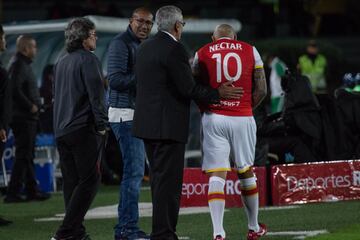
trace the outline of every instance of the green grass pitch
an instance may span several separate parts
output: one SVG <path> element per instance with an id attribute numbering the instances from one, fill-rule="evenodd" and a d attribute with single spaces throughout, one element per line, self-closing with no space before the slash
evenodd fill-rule
<path id="1" fill-rule="evenodd" d="M 347 201 L 341 202 L 298 205 L 298 208 L 277 210 L 261 210 L 259 214 L 260 221 L 267 224 L 270 232 L 275 235 L 265 237 L 261 239 L 277 239 L 288 240 L 301 236 L 293 235 L 280 235 L 280 232 L 289 232 L 323 230 L 327 230 L 329 233 L 306 239 L 317 240 L 360 240 L 360 201 Z M 15 222 L 12 225 L 0 228 L 0 240 L 35 240 L 50 239 L 60 222 L 34 222 L 35 218 L 53 217 L 55 214 L 64 212 L 62 195 L 58 193 L 53 195 L 51 199 L 44 202 L 36 202 L 16 204 L 6 204 L 0 203 L 0 215 Z M 179 236 L 193 240 L 208 240 L 212 239 L 212 230 L 210 217 L 208 213 L 188 215 L 180 215 L 177 230 Z M 232 208 L 227 210 L 225 214 L 224 221 L 225 229 L 227 233 L 227 240 L 235 240 L 245 239 L 246 233 L 246 221 L 243 209 Z M 113 239 L 113 228 L 116 223 L 116 218 L 112 219 L 104 219 L 86 220 L 85 223 L 87 230 L 93 240 L 109 240 Z M 115 186 L 107 187 L 102 186 L 92 206 L 93 207 L 112 205 L 117 203 L 118 195 L 118 187 Z M 148 233 L 151 228 L 151 219 L 148 217 L 144 217 L 140 219 L 140 227 Z M 143 190 L 140 201 L 145 202 L 150 202 L 150 194 L 149 190 Z"/>

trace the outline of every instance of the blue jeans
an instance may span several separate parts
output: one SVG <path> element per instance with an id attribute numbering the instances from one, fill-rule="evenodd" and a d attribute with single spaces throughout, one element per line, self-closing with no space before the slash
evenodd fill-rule
<path id="1" fill-rule="evenodd" d="M 144 175 L 145 157 L 144 142 L 140 139 L 133 137 L 131 132 L 132 126 L 132 121 L 125 121 L 127 122 L 115 123 L 110 123 L 110 125 L 121 149 L 123 164 L 123 175 L 120 187 L 120 195 L 118 209 L 118 223 L 115 227 L 115 235 L 119 237 L 126 237 L 130 239 L 139 232 L 138 223 L 139 216 L 138 205 L 141 183 Z"/>

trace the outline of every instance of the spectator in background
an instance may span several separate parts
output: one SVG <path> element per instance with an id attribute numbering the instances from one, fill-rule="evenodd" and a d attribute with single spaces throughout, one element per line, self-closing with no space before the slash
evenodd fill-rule
<path id="1" fill-rule="evenodd" d="M 156 12 L 156 22 L 159 30 L 155 36 L 143 42 L 140 46 L 137 53 L 135 74 L 137 81 L 137 88 L 136 107 L 134 115 L 133 128 L 134 136 L 144 139 L 146 152 L 150 165 L 150 176 L 153 210 L 151 240 L 174 240 L 178 239 L 176 232 L 180 201 L 184 162 L 185 144 L 188 138 L 190 102 L 192 98 L 204 102 L 219 103 L 220 97 L 227 98 L 235 98 L 239 99 L 242 95 L 242 88 L 232 87 L 230 82 L 221 85 L 218 89 L 214 89 L 196 84 L 192 76 L 188 55 L 183 45 L 179 42 L 185 25 L 182 12 L 177 6 L 163 6 Z"/>
<path id="2" fill-rule="evenodd" d="M 213 234 L 214 240 L 225 240 L 226 235 L 223 226 L 223 218 L 225 206 L 225 195 L 224 190 L 227 172 L 231 170 L 229 157 L 233 160 L 237 168 L 241 186 L 241 195 L 248 220 L 248 229 L 247 240 L 255 240 L 266 234 L 266 225 L 258 223 L 258 205 L 259 198 L 256 180 L 253 170 L 256 139 L 256 125 L 253 116 L 253 109 L 257 107 L 265 97 L 267 93 L 265 74 L 261 58 L 256 48 L 244 42 L 236 40 L 236 33 L 230 25 L 222 24 L 215 28 L 212 38 L 213 42 L 206 45 L 196 52 L 193 64 L 193 71 L 202 84 L 217 88 L 221 83 L 230 82 L 237 87 L 242 87 L 245 93 L 241 100 L 232 100 L 220 101 L 220 104 L 201 105 L 202 114 L 201 121 L 203 160 L 202 170 L 209 174 L 209 181 L 208 200 L 213 227 Z"/>
<path id="3" fill-rule="evenodd" d="M 0 60 L 0 165 L 1 163 L 4 149 L 4 145 L 7 140 L 7 134 L 8 130 L 9 118 L 11 114 L 10 110 L 11 108 L 11 94 L 10 96 L 11 91 L 9 85 L 9 81 L 7 72 L 3 66 Z M 5 34 L 2 25 L 0 25 L 0 52 L 3 52 L 6 48 L 6 43 Z M 10 225 L 12 222 L 0 217 L 0 226 Z M 2 171 L 6 171 L 6 169 L 2 169 Z"/>
<path id="4" fill-rule="evenodd" d="M 336 132 L 340 134 L 335 138 L 340 142 L 336 142 L 333 146 L 339 149 L 341 145 L 346 153 L 345 152 L 346 159 L 360 159 L 360 73 L 354 74 L 350 73 L 346 73 L 343 78 L 343 86 L 335 90 L 336 105 L 339 110 L 337 119 L 338 119 L 339 126 L 336 126 L 341 130 Z M 332 116 L 338 112 L 331 112 Z"/>
<path id="5" fill-rule="evenodd" d="M 284 104 L 284 93 L 281 87 L 281 79 L 285 74 L 285 72 L 287 68 L 286 64 L 278 57 L 274 54 L 269 54 L 267 57 L 266 61 L 271 71 L 270 72 L 269 83 L 270 81 L 270 112 L 273 113 L 281 112 Z"/>
<path id="6" fill-rule="evenodd" d="M 6 198 L 4 200 L 5 203 L 28 201 L 33 200 L 40 201 L 48 199 L 50 195 L 39 190 L 36 180 L 34 166 L 34 150 L 37 131 L 37 126 L 39 118 L 39 110 L 41 103 L 39 92 L 36 79 L 32 69 L 31 64 L 37 52 L 36 42 L 34 38 L 28 35 L 22 35 L 17 38 L 16 45 L 16 54 L 11 61 L 9 73 L 12 89 L 13 108 L 12 115 L 11 127 L 13 131 L 15 140 L 15 161 L 13 165 L 10 181 Z M 26 199 L 23 199 L 20 195 L 23 183 L 25 186 Z"/>
<path id="7" fill-rule="evenodd" d="M 65 207 L 65 217 L 52 240 L 72 239 L 77 240 L 89 240 L 90 236 L 86 232 L 83 223 L 84 217 L 96 194 L 100 181 L 100 159 L 104 149 L 107 121 L 102 71 L 100 62 L 92 52 L 96 49 L 97 38 L 94 23 L 86 18 L 74 18 L 65 29 L 65 41 L 67 54 L 60 58 L 54 68 L 54 131 L 60 157 L 60 163 L 63 180 L 63 188 Z"/>
<path id="8" fill-rule="evenodd" d="M 40 88 L 40 95 L 42 102 L 42 108 L 40 112 L 40 131 L 43 133 L 53 134 L 53 77 L 54 79 L 53 65 L 46 65 L 43 71 L 42 78 L 42 84 Z"/>
<path id="9" fill-rule="evenodd" d="M 131 130 L 133 123 L 133 118 L 135 106 L 136 89 L 135 68 L 135 54 L 140 43 L 149 37 L 153 24 L 153 16 L 149 10 L 145 8 L 136 8 L 129 21 L 129 25 L 126 32 L 117 35 L 110 44 L 108 51 L 108 75 L 110 91 L 109 94 L 109 120 L 111 128 L 116 138 L 122 154 L 123 166 L 123 174 L 120 189 L 120 193 L 118 209 L 118 223 L 115 227 L 115 240 L 126 239 L 149 239 L 149 236 L 139 229 L 138 224 L 139 214 L 138 205 L 141 183 L 144 176 L 145 158 L 145 152 L 143 140 L 132 136 Z"/>
<path id="10" fill-rule="evenodd" d="M 305 54 L 299 57 L 297 67 L 301 74 L 306 76 L 309 78 L 311 85 L 313 93 L 326 93 L 327 89 L 326 76 L 327 61 L 324 55 L 320 54 L 317 42 L 314 40 L 310 40 L 307 45 Z"/>

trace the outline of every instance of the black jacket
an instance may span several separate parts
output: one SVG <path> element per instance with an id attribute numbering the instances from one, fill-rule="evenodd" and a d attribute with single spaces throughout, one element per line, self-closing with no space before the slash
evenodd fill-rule
<path id="1" fill-rule="evenodd" d="M 191 68 L 188 61 L 188 55 L 183 45 L 173 39 L 167 34 L 163 32 L 158 32 L 155 36 L 142 43 L 138 49 L 135 68 L 135 72 L 137 80 L 137 89 L 136 106 L 133 125 L 133 132 L 136 137 L 147 139 L 168 139 L 183 142 L 187 141 L 189 125 L 189 111 L 191 98 L 203 102 L 210 102 L 214 103 L 219 101 L 219 95 L 217 90 L 196 84 L 192 76 Z"/>
<path id="2" fill-rule="evenodd" d="M 0 129 L 7 129 L 8 127 L 9 122 L 11 118 L 11 103 L 12 101 L 11 96 L 11 92 L 7 71 L 3 67 L 1 61 L 0 62 Z"/>
<path id="3" fill-rule="evenodd" d="M 59 59 L 54 68 L 54 131 L 56 137 L 63 136 L 83 127 L 93 127 L 96 131 L 105 130 L 107 123 L 107 116 L 105 104 L 104 89 L 100 62 L 94 54 L 83 49 L 81 49 L 68 53 Z"/>
<path id="4" fill-rule="evenodd" d="M 140 41 L 132 31 L 130 27 L 128 27 L 127 31 L 123 33 L 117 35 L 111 42 L 109 46 L 108 53 L 108 67 L 109 93 L 109 106 L 117 108 L 130 108 L 134 109 L 135 105 L 136 88 L 136 84 L 134 68 L 136 51 L 139 45 L 140 45 Z"/>
<path id="5" fill-rule="evenodd" d="M 27 120 L 38 120 L 38 113 L 31 113 L 31 109 L 33 104 L 37 105 L 39 109 L 41 104 L 39 90 L 37 84 L 36 78 L 33 71 L 31 67 L 31 59 L 25 56 L 20 53 L 17 53 L 11 61 L 9 72 L 9 77 L 11 82 L 12 90 L 12 98 L 13 102 L 12 115 L 12 122 L 17 122 Z"/>

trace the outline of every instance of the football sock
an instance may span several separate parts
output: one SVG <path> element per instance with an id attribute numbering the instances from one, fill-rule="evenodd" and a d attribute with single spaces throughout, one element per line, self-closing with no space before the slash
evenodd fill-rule
<path id="1" fill-rule="evenodd" d="M 225 196 L 224 192 L 225 180 L 222 178 L 215 176 L 213 176 L 209 178 L 209 179 L 208 202 L 213 226 L 214 235 L 214 239 L 217 235 L 220 235 L 225 238 L 225 232 L 223 226 L 223 221 L 225 205 Z"/>
<path id="2" fill-rule="evenodd" d="M 241 187 L 241 195 L 248 221 L 248 228 L 257 232 L 259 231 L 258 218 L 259 202 L 259 198 L 256 180 L 256 177 L 250 177 L 252 178 L 240 179 Z"/>

